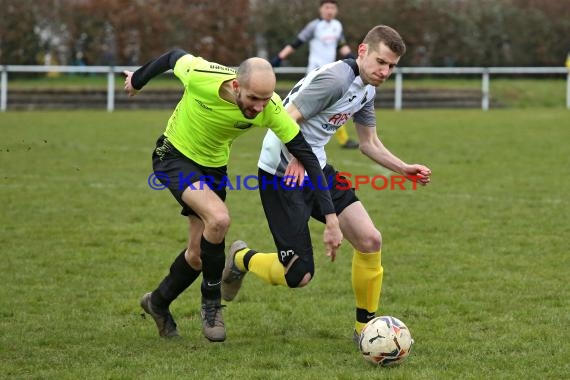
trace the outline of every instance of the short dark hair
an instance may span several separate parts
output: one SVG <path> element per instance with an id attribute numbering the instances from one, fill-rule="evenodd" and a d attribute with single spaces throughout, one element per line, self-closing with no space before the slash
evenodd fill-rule
<path id="1" fill-rule="evenodd" d="M 321 0 L 320 2 L 320 6 L 321 6 L 327 3 L 331 3 L 336 5 L 338 4 L 337 0 Z"/>
<path id="2" fill-rule="evenodd" d="M 371 29 L 364 38 L 363 43 L 367 44 L 373 49 L 377 49 L 378 45 L 382 42 L 395 53 L 400 57 L 404 55 L 406 51 L 406 46 L 402 38 L 398 32 L 392 28 L 388 26 L 384 25 L 378 25 Z"/>

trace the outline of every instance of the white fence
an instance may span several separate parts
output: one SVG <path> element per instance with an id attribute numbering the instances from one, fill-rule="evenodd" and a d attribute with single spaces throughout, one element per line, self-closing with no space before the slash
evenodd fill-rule
<path id="1" fill-rule="evenodd" d="M 531 74 L 535 75 L 539 74 L 566 74 L 566 107 L 570 110 L 570 71 L 563 67 L 476 67 L 454 68 L 424 67 L 402 67 L 395 70 L 395 92 L 394 109 L 398 110 L 402 109 L 403 80 L 404 74 L 449 75 L 481 75 L 481 107 L 484 111 L 489 109 L 490 99 L 490 79 L 492 74 L 505 74 L 518 75 Z M 138 67 L 124 66 L 54 66 L 32 65 L 1 65 L 0 111 L 6 111 L 8 102 L 8 73 L 46 73 L 50 72 L 71 73 L 98 73 L 107 75 L 107 111 L 112 112 L 115 107 L 115 75 L 121 73 L 125 70 L 135 71 Z M 276 74 L 305 74 L 306 68 L 302 67 L 282 67 L 275 69 Z"/>

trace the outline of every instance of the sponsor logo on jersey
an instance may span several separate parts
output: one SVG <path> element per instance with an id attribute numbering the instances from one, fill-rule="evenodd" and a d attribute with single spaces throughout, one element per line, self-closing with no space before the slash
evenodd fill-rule
<path id="1" fill-rule="evenodd" d="M 215 70 L 229 71 L 230 72 L 235 73 L 236 71 L 235 69 L 229 68 L 221 65 L 215 64 L 210 64 L 210 69 Z"/>
<path id="2" fill-rule="evenodd" d="M 325 130 L 330 132 L 334 132 L 336 131 L 338 127 L 337 126 L 325 123 L 321 125 L 321 128 Z"/>
<path id="3" fill-rule="evenodd" d="M 243 122 L 239 122 L 239 121 L 234 124 L 234 128 L 241 129 L 239 130 L 244 130 L 250 128 L 252 125 L 252 123 Z"/>
<path id="4" fill-rule="evenodd" d="M 209 111 L 213 110 L 212 109 L 201 101 L 197 99 L 194 99 L 201 107 Z"/>
<path id="5" fill-rule="evenodd" d="M 351 116 L 351 113 L 337 113 L 329 118 L 328 123 L 336 126 L 339 127 L 345 124 Z"/>

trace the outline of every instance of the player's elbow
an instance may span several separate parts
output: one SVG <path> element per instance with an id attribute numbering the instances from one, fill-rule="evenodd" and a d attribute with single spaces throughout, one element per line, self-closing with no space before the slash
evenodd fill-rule
<path id="1" fill-rule="evenodd" d="M 375 145 L 370 141 L 361 141 L 363 140 L 359 141 L 359 147 L 358 147 L 361 152 L 367 156 L 371 156 L 372 153 L 375 149 Z"/>

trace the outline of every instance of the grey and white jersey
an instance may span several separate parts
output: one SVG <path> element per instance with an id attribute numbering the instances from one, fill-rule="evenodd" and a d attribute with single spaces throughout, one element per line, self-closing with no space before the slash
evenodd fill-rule
<path id="1" fill-rule="evenodd" d="M 298 34 L 297 38 L 301 41 L 305 42 L 309 41 L 309 53 L 307 71 L 310 72 L 316 68 L 335 61 L 338 46 L 340 42 L 344 42 L 343 28 L 341 22 L 335 19 L 328 21 L 321 19 L 315 19 L 307 24 L 303 30 Z"/>
<path id="2" fill-rule="evenodd" d="M 325 147 L 333 134 L 352 117 L 356 123 L 366 126 L 375 127 L 376 123 L 374 106 L 375 90 L 374 86 L 364 84 L 358 72 L 358 67 L 353 59 L 348 59 L 331 63 L 309 73 L 295 85 L 283 102 L 285 109 L 291 101 L 297 108 L 305 120 L 299 124 L 304 137 L 317 157 L 323 169 L 327 161 Z M 258 163 L 258 167 L 269 173 L 283 176 L 289 161 L 290 155 L 285 146 L 272 131 L 268 131 L 264 139 L 260 156 Z"/>

